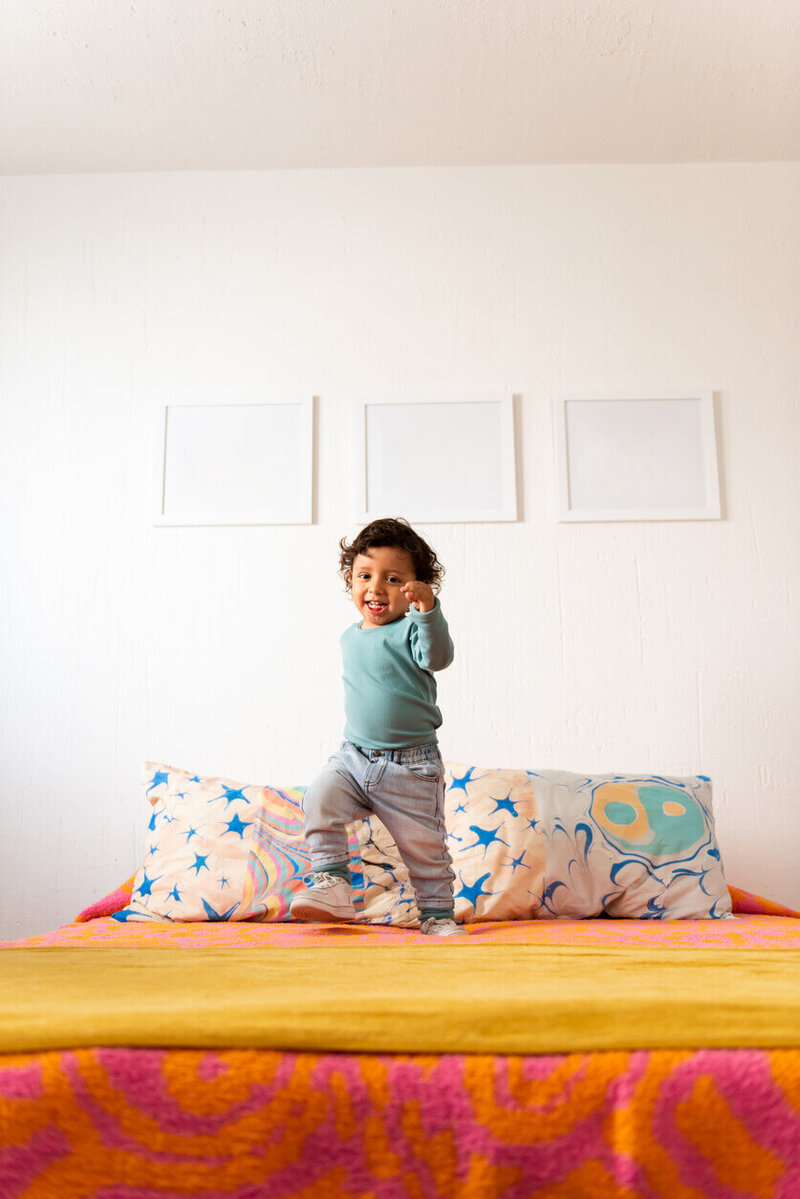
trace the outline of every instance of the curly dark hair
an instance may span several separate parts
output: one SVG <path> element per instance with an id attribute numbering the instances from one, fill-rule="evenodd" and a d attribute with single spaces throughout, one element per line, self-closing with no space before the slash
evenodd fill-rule
<path id="1" fill-rule="evenodd" d="M 389 547 L 407 551 L 412 559 L 417 580 L 429 584 L 435 592 L 439 591 L 445 570 L 432 549 L 403 517 L 377 519 L 368 525 L 348 544 L 345 537 L 339 542 L 340 552 L 339 571 L 345 582 L 347 590 L 351 591 L 351 578 L 353 563 L 356 556 L 372 548 Z"/>

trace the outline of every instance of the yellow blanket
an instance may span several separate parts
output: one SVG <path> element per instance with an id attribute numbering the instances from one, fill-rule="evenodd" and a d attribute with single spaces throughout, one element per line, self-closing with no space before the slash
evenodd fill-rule
<path id="1" fill-rule="evenodd" d="M 716 1047 L 788 1047 L 800 1045 L 800 950 L 663 950 L 513 945 L 481 946 L 450 941 L 436 947 L 382 946 L 315 949 L 10 949 L 0 951 L 0 1051 L 13 1052 L 95 1046 L 245 1047 L 355 1052 L 532 1054 L 595 1050 Z"/>

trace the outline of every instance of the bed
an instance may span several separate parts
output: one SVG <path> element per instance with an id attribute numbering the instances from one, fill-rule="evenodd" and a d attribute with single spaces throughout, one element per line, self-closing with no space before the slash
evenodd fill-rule
<path id="1" fill-rule="evenodd" d="M 511 918 L 465 920 L 468 936 L 444 942 L 392 921 L 323 926 L 272 921 L 120 919 L 137 890 L 135 878 L 61 929 L 3 946 L 0 1193 L 5 1197 L 139 1199 L 161 1196 L 398 1199 L 656 1199 L 795 1199 L 800 1193 L 800 920 L 797 912 L 730 887 L 732 913 L 723 919 Z"/>

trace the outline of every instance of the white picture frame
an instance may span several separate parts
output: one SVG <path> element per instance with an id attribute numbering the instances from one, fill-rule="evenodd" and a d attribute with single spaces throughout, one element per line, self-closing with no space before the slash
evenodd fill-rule
<path id="1" fill-rule="evenodd" d="M 557 456 L 558 516 L 560 522 L 720 520 L 721 510 L 713 395 L 712 391 L 678 389 L 646 393 L 562 393 L 554 396 L 554 422 Z"/>
<path id="2" fill-rule="evenodd" d="M 313 520 L 313 397 L 268 399 L 205 398 L 164 402 L 159 415 L 157 495 L 154 525 L 163 527 L 307 524 Z"/>
<path id="3" fill-rule="evenodd" d="M 364 399 L 359 413 L 360 477 L 360 503 L 362 519 L 367 522 L 380 517 L 402 515 L 412 523 L 508 522 L 518 519 L 513 395 L 483 395 L 471 397 L 385 397 Z"/>

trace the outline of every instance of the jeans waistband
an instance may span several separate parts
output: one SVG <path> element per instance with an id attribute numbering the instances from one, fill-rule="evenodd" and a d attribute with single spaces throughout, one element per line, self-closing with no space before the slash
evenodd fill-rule
<path id="1" fill-rule="evenodd" d="M 363 747 L 357 745 L 353 746 L 364 756 L 370 760 L 385 758 L 390 761 L 402 763 L 411 763 L 440 757 L 438 743 L 428 744 L 397 749 L 379 749 Z"/>

